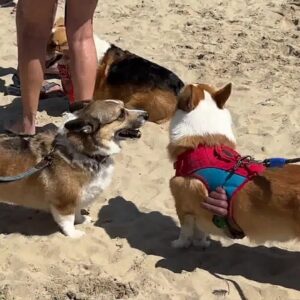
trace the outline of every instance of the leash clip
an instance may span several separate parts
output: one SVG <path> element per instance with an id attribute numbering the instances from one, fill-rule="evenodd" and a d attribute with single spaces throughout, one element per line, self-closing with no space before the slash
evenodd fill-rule
<path id="1" fill-rule="evenodd" d="M 235 165 L 233 169 L 233 171 L 235 171 L 241 167 L 241 165 L 251 163 L 249 162 L 254 161 L 253 157 L 249 155 L 241 157 L 240 158 Z"/>

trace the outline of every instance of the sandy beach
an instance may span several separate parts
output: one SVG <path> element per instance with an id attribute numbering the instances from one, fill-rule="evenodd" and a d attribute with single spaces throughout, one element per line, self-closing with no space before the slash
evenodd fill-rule
<path id="1" fill-rule="evenodd" d="M 80 226 L 87 234 L 79 240 L 72 240 L 62 235 L 49 214 L 0 203 L 0 300 L 21 300 L 49 299 L 53 300 L 144 299 L 261 300 L 300 300 L 300 243 L 272 244 L 261 246 L 250 244 L 246 238 L 238 242 L 213 237 L 212 246 L 204 251 L 193 248 L 186 250 L 171 249 L 170 243 L 178 236 L 179 228 L 173 200 L 169 191 L 168 182 L 174 171 L 167 157 L 168 124 L 159 125 L 148 123 L 142 131 L 143 135 L 139 141 L 124 143 L 123 152 L 116 157 L 116 170 L 112 184 L 89 210 L 94 223 Z M 187 83 L 204 82 L 219 86 L 228 82 L 233 82 L 233 95 L 227 104 L 233 115 L 239 151 L 260 159 L 272 156 L 300 157 L 300 0 L 184 0 L 166 0 L 162 1 L 146 0 L 101 0 L 98 5 L 95 17 L 95 31 L 100 37 L 173 70 Z M 0 8 L 0 124 L 19 115 L 21 110 L 19 97 L 5 95 L 5 87 L 12 83 L 10 79 L 17 66 L 15 16 L 10 8 Z M 68 108 L 64 99 L 49 99 L 41 101 L 38 116 L 38 125 L 53 124 L 58 125 L 62 123 L 62 113 Z M 58 15 L 62 15 L 63 5 L 59 6 Z"/>

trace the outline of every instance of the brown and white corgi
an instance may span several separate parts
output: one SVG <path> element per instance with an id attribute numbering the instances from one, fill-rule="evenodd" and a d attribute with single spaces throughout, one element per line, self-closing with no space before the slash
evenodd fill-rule
<path id="1" fill-rule="evenodd" d="M 81 209 L 90 205 L 111 182 L 114 168 L 113 156 L 121 151 L 121 140 L 140 137 L 139 129 L 145 122 L 148 116 L 145 111 L 125 109 L 123 101 L 111 100 L 92 102 L 77 112 L 73 119 L 65 123 L 62 130 L 45 133 L 41 133 L 29 138 L 14 136 L 0 135 L 0 177 L 19 174 L 34 166 L 44 158 L 51 159 L 51 164 L 40 172 L 21 180 L 9 183 L 0 183 L 0 201 L 29 207 L 49 211 L 65 235 L 76 238 L 81 236 L 85 233 L 75 228 L 73 224 L 79 224 L 90 220 L 81 215 Z"/>
<path id="2" fill-rule="evenodd" d="M 186 85 L 181 92 L 178 99 L 178 107 L 170 125 L 170 141 L 168 149 L 171 160 L 175 162 L 176 174 L 170 181 L 170 188 L 175 201 L 176 208 L 181 227 L 179 238 L 173 242 L 173 247 L 187 247 L 193 244 L 204 247 L 208 246 L 207 234 L 224 235 L 223 229 L 217 227 L 212 223 L 213 215 L 201 205 L 208 194 L 211 183 L 209 179 L 215 167 L 215 161 L 220 160 L 222 165 L 227 165 L 237 158 L 238 164 L 233 163 L 233 169 L 241 168 L 240 172 L 252 175 L 240 187 L 231 199 L 231 217 L 249 239 L 257 243 L 263 243 L 267 241 L 285 241 L 300 237 L 300 165 L 287 165 L 283 168 L 269 169 L 259 163 L 248 158 L 240 156 L 236 151 L 236 142 L 232 128 L 232 121 L 230 113 L 224 106 L 230 95 L 232 89 L 230 84 L 219 90 L 204 84 Z M 211 180 L 217 182 L 227 172 L 230 176 L 225 176 L 225 181 L 234 177 L 240 181 L 239 175 L 233 175 L 232 170 L 226 169 L 216 174 Z M 199 165 L 207 167 L 199 170 Z M 253 173 L 251 169 L 258 170 Z M 232 186 L 225 191 L 230 191 Z"/>
<path id="3" fill-rule="evenodd" d="M 98 68 L 94 96 L 94 100 L 117 99 L 122 99 L 127 108 L 144 110 L 149 113 L 149 121 L 160 123 L 169 120 L 174 113 L 176 108 L 177 100 L 176 96 L 184 84 L 178 76 L 171 71 L 146 59 L 124 50 L 100 38 L 94 34 L 94 39 L 97 53 L 98 63 Z M 65 26 L 62 18 L 55 23 L 47 48 L 48 58 L 53 57 L 49 60 L 55 63 L 59 55 L 63 54 L 63 58 L 64 62 L 68 61 L 68 51 L 69 51 Z"/>

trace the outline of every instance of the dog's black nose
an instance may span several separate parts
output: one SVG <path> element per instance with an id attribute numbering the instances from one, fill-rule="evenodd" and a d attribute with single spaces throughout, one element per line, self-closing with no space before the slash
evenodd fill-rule
<path id="1" fill-rule="evenodd" d="M 144 112 L 143 115 L 142 115 L 145 120 L 148 120 L 149 118 L 149 116 L 148 112 Z"/>

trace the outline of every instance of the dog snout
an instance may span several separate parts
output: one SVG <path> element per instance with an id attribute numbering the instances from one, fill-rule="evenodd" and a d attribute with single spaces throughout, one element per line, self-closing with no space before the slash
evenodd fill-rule
<path id="1" fill-rule="evenodd" d="M 143 111 L 141 115 L 141 116 L 146 122 L 149 118 L 149 116 L 148 112 L 144 111 Z"/>
<path id="2" fill-rule="evenodd" d="M 131 109 L 127 110 L 129 114 L 129 118 L 133 121 L 139 123 L 137 124 L 141 124 L 138 126 L 142 126 L 149 118 L 149 113 L 143 110 L 129 110 Z"/>
<path id="3" fill-rule="evenodd" d="M 140 119 L 144 120 L 142 121 L 147 121 L 149 119 L 149 115 L 148 112 L 147 112 L 143 110 L 136 110 L 137 114 L 137 118 Z"/>

